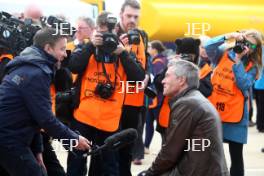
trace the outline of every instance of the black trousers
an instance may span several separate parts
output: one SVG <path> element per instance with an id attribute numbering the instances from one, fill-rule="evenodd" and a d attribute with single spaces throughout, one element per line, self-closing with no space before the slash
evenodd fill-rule
<path id="1" fill-rule="evenodd" d="M 29 147 L 16 146 L 14 147 L 6 147 L 0 146 L 0 167 L 9 173 L 10 176 L 43 176 L 44 174 L 43 168 L 38 164 L 36 160 L 34 155 Z"/>
<path id="2" fill-rule="evenodd" d="M 260 132 L 261 129 L 263 132 L 264 128 L 264 90 L 255 90 L 256 103 L 257 107 L 257 128 Z"/>
<path id="3" fill-rule="evenodd" d="M 6 170 L 2 167 L 1 166 L 0 164 L 0 176 L 9 176 L 9 175 Z"/>
<path id="4" fill-rule="evenodd" d="M 143 134 L 144 126 L 146 119 L 146 111 L 147 111 L 146 107 L 142 107 L 139 117 L 138 125 L 137 129 L 138 137 L 136 141 L 135 140 L 134 145 L 132 151 L 132 160 L 139 159 L 144 159 L 144 149 Z"/>
<path id="5" fill-rule="evenodd" d="M 43 139 L 43 144 L 44 148 L 43 155 L 43 160 L 47 170 L 48 176 L 66 176 L 66 174 L 57 157 L 55 151 L 54 151 L 50 141 L 50 137 L 45 133 L 42 133 Z"/>
<path id="6" fill-rule="evenodd" d="M 122 113 L 120 126 L 121 130 L 132 128 L 137 129 L 138 127 L 139 120 L 142 107 L 137 107 L 124 105 L 123 108 Z M 131 144 L 126 146 L 120 149 L 119 150 L 119 170 L 120 176 L 132 176 L 131 171 L 132 153 L 134 143 Z"/>
<path id="7" fill-rule="evenodd" d="M 229 149 L 231 161 L 230 174 L 230 176 L 244 176 L 244 169 L 243 152 L 243 145 L 242 143 L 238 143 L 230 141 L 228 141 L 229 145 Z"/>
<path id="8" fill-rule="evenodd" d="M 91 158 L 89 170 L 89 176 L 119 176 L 118 167 L 117 156 L 117 152 L 110 150 L 104 150 L 96 155 L 92 155 Z M 74 130 L 78 130 L 82 136 L 86 137 L 88 140 L 92 141 L 93 145 L 97 145 L 100 146 L 104 144 L 104 140 L 108 137 L 115 133 L 113 133 L 100 130 L 88 125 L 82 123 L 75 120 L 73 120 L 71 124 L 71 128 Z M 87 157 L 83 157 L 84 151 L 82 151 L 74 150 L 75 155 L 71 152 L 70 151 L 67 160 L 67 176 L 86 176 L 87 170 Z"/>

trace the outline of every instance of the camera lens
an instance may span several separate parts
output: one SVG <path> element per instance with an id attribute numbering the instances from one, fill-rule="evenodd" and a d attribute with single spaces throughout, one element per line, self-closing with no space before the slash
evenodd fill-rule
<path id="1" fill-rule="evenodd" d="M 245 48 L 245 44 L 244 41 L 237 41 L 235 47 L 234 45 L 233 51 L 238 54 L 242 53 Z"/>
<path id="2" fill-rule="evenodd" d="M 131 29 L 133 30 L 129 30 L 127 34 L 128 34 L 129 44 L 133 44 L 137 45 L 140 44 L 140 39 L 139 32 L 137 30 Z"/>
<path id="3" fill-rule="evenodd" d="M 110 33 L 104 33 L 103 36 L 103 44 L 100 48 L 103 52 L 107 54 L 111 54 L 116 49 L 118 44 L 118 40 L 116 36 L 114 34 Z"/>

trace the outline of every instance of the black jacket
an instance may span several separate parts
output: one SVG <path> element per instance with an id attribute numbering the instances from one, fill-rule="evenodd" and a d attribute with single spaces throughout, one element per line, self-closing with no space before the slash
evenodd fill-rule
<path id="1" fill-rule="evenodd" d="M 70 59 L 68 68 L 69 66 L 70 71 L 76 74 L 82 74 L 85 70 L 89 62 L 89 59 L 91 55 L 95 53 L 95 48 L 91 43 L 87 43 L 89 44 L 84 45 L 82 49 L 78 49 L 73 52 Z M 127 76 L 127 81 L 140 81 L 144 80 L 145 76 L 145 72 L 143 68 L 140 64 L 141 63 L 137 62 L 133 55 L 129 55 L 127 51 L 123 51 L 119 56 L 122 65 Z"/>

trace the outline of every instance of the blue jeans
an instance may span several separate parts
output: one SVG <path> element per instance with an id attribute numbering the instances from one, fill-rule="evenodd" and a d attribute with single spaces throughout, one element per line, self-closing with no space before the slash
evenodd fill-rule
<path id="1" fill-rule="evenodd" d="M 92 155 L 91 157 L 91 161 L 89 169 L 89 176 L 119 176 L 117 157 L 118 156 L 116 152 L 114 151 L 105 150 L 103 151 L 97 155 Z M 108 137 L 113 134 L 113 133 L 102 131 L 90 126 L 74 120 L 71 125 L 72 130 L 78 130 L 82 136 L 86 137 L 89 141 L 92 141 L 92 143 L 97 145 L 100 146 L 104 144 L 104 140 Z M 67 161 L 67 176 L 85 176 L 87 172 L 87 157 L 83 157 L 84 152 L 82 151 L 74 150 L 74 155 L 71 151 L 69 153 Z"/>

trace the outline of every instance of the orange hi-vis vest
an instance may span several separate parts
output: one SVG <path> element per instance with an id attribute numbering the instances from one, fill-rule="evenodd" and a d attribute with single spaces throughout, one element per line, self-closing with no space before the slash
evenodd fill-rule
<path id="1" fill-rule="evenodd" d="M 209 73 L 213 71 L 212 67 L 207 63 L 206 64 L 205 63 L 201 69 L 200 67 L 199 74 L 199 78 L 202 79 L 206 77 Z"/>
<path id="2" fill-rule="evenodd" d="M 135 85 L 134 86 L 130 84 L 129 85 L 128 89 L 129 89 L 126 93 L 124 105 L 134 106 L 139 107 L 143 106 L 144 102 L 144 91 L 138 91 L 137 93 L 137 89 Z M 139 45 L 132 45 L 131 51 L 135 53 L 136 55 L 137 60 L 141 63 L 143 68 L 145 69 L 146 62 L 145 49 L 142 37 L 140 35 L 141 40 Z M 136 85 L 138 85 L 137 83 Z"/>
<path id="3" fill-rule="evenodd" d="M 52 104 L 52 111 L 55 116 L 56 111 L 55 110 L 55 101 L 56 93 L 54 84 L 53 83 L 50 87 L 50 92 Z"/>
<path id="4" fill-rule="evenodd" d="M 80 99 L 80 103 L 78 108 L 74 110 L 74 115 L 75 119 L 83 123 L 104 131 L 113 132 L 117 130 L 119 126 L 119 122 L 121 117 L 121 112 L 124 100 L 125 94 L 123 91 L 125 86 L 122 81 L 126 82 L 126 75 L 123 67 L 119 59 L 117 64 L 111 63 L 104 63 L 106 71 L 110 80 L 112 85 L 116 82 L 115 89 L 113 94 L 109 99 L 104 99 L 94 93 L 98 82 L 102 82 L 106 83 L 108 78 L 104 75 L 102 63 L 95 60 L 95 57 L 92 53 L 87 67 L 82 78 Z M 116 81 L 114 80 L 116 76 Z"/>
<path id="5" fill-rule="evenodd" d="M 9 54 L 2 54 L 4 55 L 0 55 L 0 62 L 5 58 L 7 58 L 11 60 L 13 59 L 13 55 Z"/>
<path id="6" fill-rule="evenodd" d="M 169 108 L 169 99 L 166 95 L 163 100 L 159 115 L 158 120 L 158 121 L 160 125 L 161 126 L 165 128 L 167 128 L 169 124 L 170 106 Z"/>
<path id="7" fill-rule="evenodd" d="M 211 96 L 207 97 L 215 107 L 219 113 L 221 118 L 222 122 L 235 123 L 236 123 L 240 122 L 243 116 L 244 106 L 244 101 L 245 99 L 241 90 L 237 87 L 235 79 L 235 76 L 232 70 L 232 66 L 236 63 L 228 57 L 228 52 L 225 52 L 222 57 L 219 63 L 212 73 L 211 81 L 213 86 L 213 90 Z M 248 71 L 252 68 L 252 64 L 251 61 L 245 70 Z"/>
<path id="8" fill-rule="evenodd" d="M 166 96 L 165 96 L 163 101 L 159 115 L 159 122 L 160 126 L 167 128 L 169 124 L 170 107 L 169 106 L 169 98 Z M 210 65 L 206 63 L 199 71 L 199 79 L 202 79 L 208 75 L 212 70 L 211 66 Z"/>

